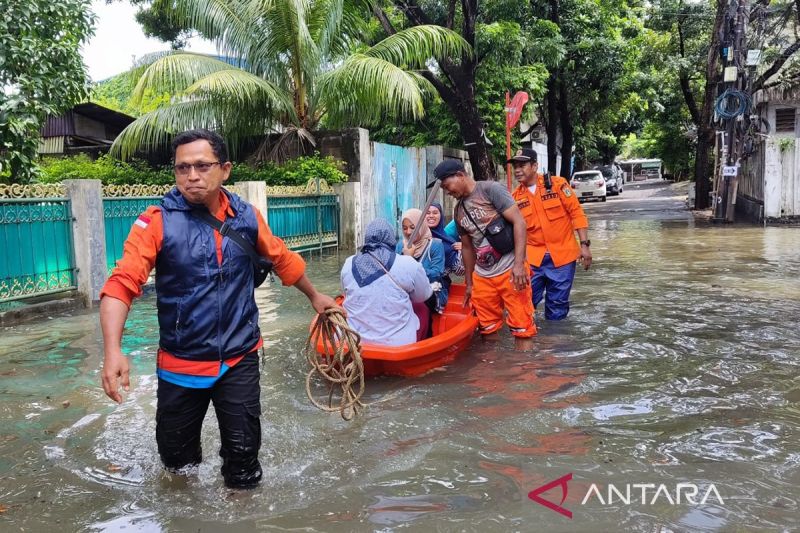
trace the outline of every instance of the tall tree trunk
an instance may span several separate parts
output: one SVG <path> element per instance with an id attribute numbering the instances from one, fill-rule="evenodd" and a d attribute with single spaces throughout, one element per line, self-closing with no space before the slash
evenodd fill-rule
<path id="1" fill-rule="evenodd" d="M 571 174 L 572 162 L 572 152 L 574 141 L 574 129 L 572 123 L 567 88 L 564 83 L 562 75 L 558 81 L 559 91 L 559 113 L 562 137 L 561 152 L 561 163 L 560 176 L 569 179 Z"/>
<path id="2" fill-rule="evenodd" d="M 703 103 L 699 116 L 697 127 L 697 147 L 695 159 L 695 209 L 706 209 L 709 205 L 709 193 L 711 189 L 711 175 L 712 171 L 710 154 L 709 153 L 714 143 L 714 129 L 712 124 L 714 103 L 717 96 L 717 85 L 721 78 L 719 70 L 719 58 L 720 35 L 728 5 L 726 1 L 718 0 L 715 21 L 712 31 L 706 70 L 706 80 Z"/>
<path id="3" fill-rule="evenodd" d="M 442 74 L 436 75 L 427 69 L 420 72 L 435 88 L 452 113 L 457 122 L 469 156 L 475 180 L 486 180 L 495 178 L 494 165 L 483 135 L 484 125 L 475 101 L 475 78 L 478 61 L 476 54 L 461 57 L 458 62 L 444 60 L 438 63 Z M 461 35 L 474 51 L 475 43 L 475 35 L 478 11 L 478 0 L 460 0 L 462 13 L 461 28 Z M 415 0 L 394 0 L 394 5 L 401 11 L 412 26 L 433 24 L 432 19 Z M 451 0 L 448 6 L 447 27 L 453 27 L 455 22 L 455 2 Z M 384 29 L 390 26 L 384 25 Z"/>
<path id="4" fill-rule="evenodd" d="M 558 172 L 557 166 L 558 147 L 559 115 L 557 79 L 558 74 L 558 70 L 554 70 L 549 77 L 547 84 L 546 104 L 547 114 L 546 128 L 547 138 L 548 162 L 547 168 L 550 173 Z"/>
<path id="5" fill-rule="evenodd" d="M 490 153 L 482 135 L 483 125 L 477 109 L 465 109 L 459 124 L 460 129 L 469 156 L 474 178 L 479 181 L 486 180 L 494 180 L 496 177 L 496 170 Z"/>

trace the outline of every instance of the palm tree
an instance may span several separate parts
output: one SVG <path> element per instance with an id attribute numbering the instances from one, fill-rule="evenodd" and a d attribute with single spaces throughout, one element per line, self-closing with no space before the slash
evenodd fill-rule
<path id="1" fill-rule="evenodd" d="M 174 94 L 171 104 L 146 114 L 127 127 L 116 140 L 111 152 L 126 159 L 138 151 L 164 146 L 177 131 L 197 127 L 212 128 L 224 134 L 234 147 L 243 137 L 283 133 L 277 147 L 314 141 L 312 132 L 319 127 L 369 126 L 388 119 L 415 120 L 424 116 L 424 98 L 434 90 L 419 73 L 431 60 L 472 54 L 470 47 L 458 34 L 439 26 L 417 26 L 399 32 L 369 47 L 358 38 L 364 26 L 363 0 L 172 0 L 177 22 L 215 41 L 223 58 L 180 51 L 161 53 L 145 58 L 137 72 L 140 76 L 132 98 L 138 102 L 149 88 L 157 94 Z M 272 145 L 272 155 L 279 151 Z"/>

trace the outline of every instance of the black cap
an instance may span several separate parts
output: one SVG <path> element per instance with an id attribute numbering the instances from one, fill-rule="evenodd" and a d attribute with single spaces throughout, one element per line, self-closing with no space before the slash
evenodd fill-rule
<path id="1" fill-rule="evenodd" d="M 538 161 L 538 157 L 536 151 L 530 148 L 523 148 L 518 150 L 515 155 L 506 161 L 507 164 L 515 162 L 519 162 L 524 163 L 531 162 L 533 163 Z"/>
<path id="2" fill-rule="evenodd" d="M 433 173 L 436 180 L 442 180 L 447 178 L 460 172 L 466 173 L 466 169 L 461 160 L 455 159 L 446 159 L 436 166 Z"/>

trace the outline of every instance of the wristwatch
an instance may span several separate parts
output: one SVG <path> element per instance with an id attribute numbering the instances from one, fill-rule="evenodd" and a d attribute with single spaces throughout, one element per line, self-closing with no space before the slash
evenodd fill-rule
<path id="1" fill-rule="evenodd" d="M 590 247 L 591 243 L 591 241 L 587 239 L 588 240 L 581 240 L 580 243 L 583 246 Z"/>

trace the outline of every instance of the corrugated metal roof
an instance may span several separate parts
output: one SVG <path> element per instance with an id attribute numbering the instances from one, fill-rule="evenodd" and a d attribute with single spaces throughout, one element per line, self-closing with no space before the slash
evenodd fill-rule
<path id="1" fill-rule="evenodd" d="M 58 136 L 56 137 L 49 137 L 40 139 L 39 150 L 40 154 L 64 154 L 64 144 L 65 136 Z"/>
<path id="2" fill-rule="evenodd" d="M 74 118 L 72 110 L 70 110 L 59 116 L 51 116 L 47 117 L 46 121 L 41 131 L 43 137 L 55 137 L 59 136 L 72 135 L 75 133 L 74 126 Z"/>
<path id="3" fill-rule="evenodd" d="M 115 111 L 91 102 L 86 102 L 75 106 L 70 110 L 59 116 L 48 116 L 41 131 L 42 137 L 70 136 L 76 134 L 74 116 L 76 113 L 93 119 L 108 125 L 112 126 L 114 130 L 120 131 L 135 120 L 134 117 Z"/>

